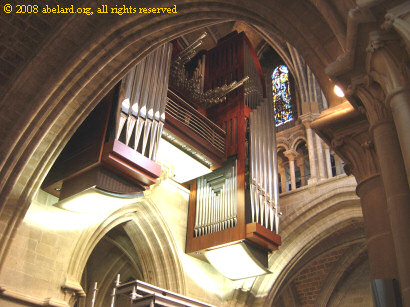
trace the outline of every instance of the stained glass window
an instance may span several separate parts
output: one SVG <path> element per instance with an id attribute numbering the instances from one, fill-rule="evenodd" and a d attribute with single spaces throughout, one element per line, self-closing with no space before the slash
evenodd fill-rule
<path id="1" fill-rule="evenodd" d="M 276 126 L 282 125 L 292 120 L 293 118 L 293 113 L 291 103 L 291 94 L 289 82 L 289 71 L 287 66 L 283 65 L 279 65 L 279 66 L 275 68 L 272 74 L 272 88 L 274 108 L 275 118 L 275 122 Z"/>

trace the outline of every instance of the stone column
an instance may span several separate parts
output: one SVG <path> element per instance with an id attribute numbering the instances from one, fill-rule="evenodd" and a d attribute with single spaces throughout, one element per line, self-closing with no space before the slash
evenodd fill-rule
<path id="1" fill-rule="evenodd" d="M 311 120 L 310 118 L 306 119 L 304 119 L 302 115 L 301 118 L 302 118 L 302 122 L 304 125 L 306 130 L 307 142 L 309 158 L 310 174 L 310 179 L 308 180 L 308 184 L 317 182 L 317 168 L 315 151 L 314 146 L 314 141 L 313 132 L 310 126 Z"/>
<path id="2" fill-rule="evenodd" d="M 388 217 L 387 202 L 382 180 L 380 174 L 375 174 L 374 176 L 366 179 L 359 183 L 356 189 L 356 192 L 360 198 L 363 214 L 371 272 L 371 280 L 380 279 L 393 279 L 398 277 L 391 229 Z"/>
<path id="3" fill-rule="evenodd" d="M 308 183 L 307 182 L 305 175 L 305 162 L 304 157 L 301 157 L 301 158 L 297 160 L 296 166 L 299 168 L 301 176 L 301 185 L 304 186 Z"/>
<path id="4" fill-rule="evenodd" d="M 279 171 L 281 178 L 281 187 L 282 193 L 285 193 L 286 191 L 286 172 L 284 167 L 281 167 L 283 168 Z"/>
<path id="5" fill-rule="evenodd" d="M 326 161 L 326 165 L 327 175 L 328 178 L 332 178 L 333 177 L 331 161 L 330 149 L 329 148 L 325 143 L 324 145 L 324 149 Z"/>
<path id="6" fill-rule="evenodd" d="M 392 231 L 403 301 L 404 306 L 410 306 L 410 237 L 410 192 L 409 188 L 410 174 L 410 137 L 409 133 L 410 109 L 410 96 L 408 75 L 404 72 L 402 47 L 398 41 L 393 39 L 391 33 L 375 31 L 370 33 L 367 51 L 366 68 L 369 75 L 378 85 L 382 92 L 368 81 L 367 91 L 363 90 L 359 93 L 368 114 L 377 154 L 379 156 L 381 173 L 387 198 L 388 210 Z M 389 118 L 393 117 L 394 123 Z"/>
<path id="7" fill-rule="evenodd" d="M 393 288 L 394 287 L 393 280 L 398 278 L 396 259 L 393 243 L 393 239 L 387 211 L 387 202 L 382 180 L 379 174 L 375 174 L 374 176 L 366 179 L 359 183 L 356 189 L 356 192 L 360 198 L 362 208 L 366 237 L 369 260 L 370 272 L 370 278 L 373 288 L 378 284 L 378 288 L 372 290 L 378 292 L 381 290 L 385 295 L 374 295 L 378 300 L 378 306 L 391 307 L 397 306 Z"/>
<path id="8" fill-rule="evenodd" d="M 406 166 L 407 176 L 408 181 L 410 185 L 410 137 L 407 131 L 409 130 L 410 107 L 409 103 L 410 95 L 410 84 L 407 76 L 401 76 L 403 75 L 402 71 L 397 71 L 397 68 L 402 68 L 399 61 L 399 65 L 395 64 L 396 71 L 394 71 L 395 75 L 399 75 L 400 77 L 396 76 L 396 80 L 400 80 L 401 86 L 395 87 L 397 88 L 389 92 L 386 103 L 390 104 L 399 138 L 404 161 Z M 409 20 L 410 3 L 408 1 L 404 1 L 403 3 L 390 9 L 385 16 L 386 21 L 381 28 L 387 31 L 395 31 L 402 39 L 400 48 L 404 48 L 402 46 L 406 46 L 407 54 L 410 54 L 410 43 Z M 385 60 L 392 60 L 389 55 L 384 54 Z"/>
<path id="9" fill-rule="evenodd" d="M 316 141 L 316 151 L 318 158 L 319 180 L 324 180 L 327 176 L 326 177 L 325 167 L 325 163 L 323 153 L 322 141 L 320 137 L 316 134 L 315 133 Z"/>
<path id="10" fill-rule="evenodd" d="M 372 132 L 377 154 L 379 158 L 382 177 L 386 194 L 390 221 L 395 249 L 404 306 L 410 306 L 410 240 L 409 236 L 410 232 L 410 192 L 401 152 L 398 138 L 393 123 L 389 121 L 382 120 L 372 126 Z"/>
<path id="11" fill-rule="evenodd" d="M 410 306 L 410 263 L 409 259 L 410 251 L 410 192 L 402 154 L 398 138 L 390 110 L 384 103 L 384 94 L 374 82 L 373 84 L 361 86 L 356 89 L 357 95 L 363 103 L 365 109 L 365 113 L 371 125 L 370 130 L 380 165 L 380 171 L 387 200 L 387 210 L 390 222 L 392 232 L 401 291 L 404 306 Z"/>
<path id="12" fill-rule="evenodd" d="M 290 175 L 291 181 L 291 190 L 295 190 L 296 189 L 296 185 L 295 168 L 295 159 L 297 155 L 297 152 L 294 150 L 288 150 L 284 152 L 284 154 L 289 160 Z"/>
<path id="13" fill-rule="evenodd" d="M 358 184 L 356 191 L 360 198 L 362 207 L 371 273 L 371 279 L 377 306 L 390 307 L 396 306 L 396 298 L 393 290 L 394 281 L 399 275 L 397 268 L 397 260 L 396 250 L 394 245 L 393 228 L 389 214 L 388 200 L 384 191 L 383 184 L 380 174 L 381 169 L 378 160 L 383 161 L 383 158 L 378 159 L 372 142 L 370 139 L 368 124 L 366 120 L 353 120 L 348 117 L 348 122 L 344 124 L 340 123 L 340 131 L 336 130 L 332 140 L 332 149 L 343 157 L 347 174 L 353 174 L 357 180 Z M 379 291 L 387 295 L 380 297 Z"/>
<path id="14" fill-rule="evenodd" d="M 407 74 L 404 72 L 403 65 L 402 54 L 397 52 L 403 47 L 399 45 L 392 39 L 392 35 L 387 32 L 374 31 L 370 33 L 367 58 L 367 70 L 369 74 L 383 89 L 385 96 L 385 104 L 391 110 L 399 141 L 400 148 L 406 171 L 407 181 L 410 182 L 410 136 L 409 131 L 410 127 L 409 123 L 410 119 L 410 85 Z"/>
<path id="15" fill-rule="evenodd" d="M 392 112 L 395 125 L 397 133 L 406 170 L 408 183 L 410 180 L 410 122 L 410 88 L 398 88 L 387 96 L 386 101 L 390 106 Z"/>
<path id="16" fill-rule="evenodd" d="M 339 156 L 335 154 L 334 156 L 335 162 L 336 175 L 339 175 L 343 173 L 341 166 L 342 162 L 341 164 L 342 161 Z"/>

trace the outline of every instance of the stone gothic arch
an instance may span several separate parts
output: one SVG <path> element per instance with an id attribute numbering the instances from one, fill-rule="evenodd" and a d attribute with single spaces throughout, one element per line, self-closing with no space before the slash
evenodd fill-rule
<path id="1" fill-rule="evenodd" d="M 164 218 L 153 201 L 148 199 L 139 199 L 134 203 L 118 210 L 109 215 L 105 220 L 98 224 L 90 227 L 83 231 L 74 248 L 67 269 L 67 276 L 65 282 L 62 286 L 64 288 L 81 295 L 84 291 L 81 286 L 81 278 L 88 259 L 97 244 L 107 233 L 118 225 L 126 223 L 124 228 L 134 247 L 141 263 L 143 277 L 145 281 L 178 293 L 184 294 L 186 290 L 184 276 L 182 266 L 178 254 L 176 244 Z"/>
<path id="2" fill-rule="evenodd" d="M 295 47 L 303 51 L 315 69 L 324 89 L 331 81 L 324 75 L 324 68 L 332 59 L 324 48 L 313 48 L 312 44 L 321 46 L 320 42 L 312 36 L 306 28 L 293 26 L 284 19 L 277 19 L 275 27 L 271 22 L 273 6 L 268 12 L 263 1 L 253 3 L 245 2 L 240 4 L 232 1 L 217 3 L 176 1 L 180 13 L 174 15 L 161 15 L 151 18 L 130 15 L 103 21 L 96 16 L 72 16 L 53 30 L 48 39 L 20 72 L 16 74 L 2 100 L 2 104 L 12 100 L 17 115 L 23 111 L 30 116 L 10 117 L 6 119 L 9 128 L 3 143 L 8 144 L 7 149 L 3 147 L 0 176 L 7 179 L 1 182 L 0 197 L 3 203 L 0 214 L 6 225 L 0 239 L 0 268 L 4 261 L 12 238 L 42 181 L 53 163 L 75 130 L 107 92 L 137 63 L 151 50 L 163 43 L 190 31 L 227 20 L 240 20 L 256 27 L 265 36 L 271 33 L 279 34 L 278 28 L 283 30 Z M 278 3 L 273 10 L 282 9 L 288 17 L 297 16 L 299 10 L 317 10 L 309 3 L 299 9 L 291 9 L 285 5 Z M 19 108 L 30 100 L 30 109 Z M 299 17 L 294 19 L 302 25 L 304 21 Z M 25 83 L 25 88 L 19 87 Z"/>

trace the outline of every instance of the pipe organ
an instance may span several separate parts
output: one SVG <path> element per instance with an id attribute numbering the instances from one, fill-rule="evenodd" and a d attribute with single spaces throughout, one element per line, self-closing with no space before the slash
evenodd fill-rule
<path id="1" fill-rule="evenodd" d="M 258 61 L 257 58 L 255 60 L 256 54 L 252 53 L 252 49 L 248 48 L 246 40 L 244 42 L 245 46 L 244 47 L 244 75 L 249 77 L 247 81 L 246 81 L 244 85 L 245 99 L 245 103 L 249 108 L 254 109 L 256 108 L 266 94 L 264 90 L 263 82 L 263 78 L 259 74 L 257 67 L 255 65 L 255 61 Z"/>
<path id="2" fill-rule="evenodd" d="M 240 242 L 242 251 L 256 250 L 256 258 L 266 257 L 262 262 L 267 263 L 267 253 L 277 249 L 281 242 L 279 231 L 279 208 L 274 116 L 271 103 L 266 101 L 263 74 L 257 57 L 245 34 L 234 32 L 221 39 L 213 49 L 196 53 L 206 36 L 202 35 L 181 52 L 177 42 L 162 45 L 152 52 L 133 68 L 113 90 L 104 98 L 79 129 L 67 145 L 44 181 L 43 189 L 62 199 L 91 187 L 95 187 L 116 193 L 129 194 L 139 192 L 154 184 L 160 175 L 161 167 L 155 162 L 160 138 L 165 139 L 213 171 L 189 182 L 190 191 L 186 252 L 203 260 L 204 254 L 219 247 Z M 59 195 L 55 194 L 56 188 L 61 188 Z"/>
<path id="3" fill-rule="evenodd" d="M 120 103 L 117 117 L 116 138 L 151 160 L 156 160 L 156 155 L 165 120 L 165 111 L 168 82 L 172 45 L 170 44 L 164 44 L 149 55 L 130 71 L 122 81 L 121 86 L 119 99 Z"/>
<path id="4" fill-rule="evenodd" d="M 165 114 L 172 47 L 170 42 L 157 48 L 132 69 L 117 86 L 113 88 L 110 92 L 90 114 L 71 139 L 50 171 L 42 186 L 46 191 L 56 196 L 61 200 L 88 189 L 95 188 L 117 194 L 135 195 L 155 183 L 160 174 L 161 168 L 159 164 L 155 163 L 158 146 L 165 122 Z"/>
<path id="5" fill-rule="evenodd" d="M 279 232 L 278 193 L 278 186 L 277 165 L 273 162 L 277 160 L 276 153 L 276 148 L 274 132 L 274 122 L 273 117 L 272 104 L 264 102 L 250 113 L 250 164 L 250 197 L 252 222 L 256 222 L 277 233 Z"/>
<path id="6" fill-rule="evenodd" d="M 198 178 L 191 183 L 186 252 L 202 260 L 207 251 L 236 242 L 244 242 L 261 251 L 270 252 L 278 248 L 281 243 L 279 233 L 279 214 L 276 148 L 273 106 L 264 98 L 266 94 L 263 75 L 259 62 L 251 45 L 244 33 L 234 33 L 220 40 L 215 48 L 201 53 L 198 57 L 193 56 L 191 61 L 196 61 L 197 65 L 192 73 L 193 87 L 199 94 L 185 93 L 187 88 L 180 89 L 177 84 L 170 83 L 171 89 L 184 95 L 192 106 L 218 125 L 225 131 L 225 155 L 221 166 L 211 173 Z M 213 93 L 217 99 L 206 99 L 208 93 Z M 191 75 L 185 71 L 185 79 Z M 202 97 L 196 101 L 192 97 Z"/>

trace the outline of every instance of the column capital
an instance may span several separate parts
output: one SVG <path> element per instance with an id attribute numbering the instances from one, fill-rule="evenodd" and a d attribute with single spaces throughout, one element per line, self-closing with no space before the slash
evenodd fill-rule
<path id="1" fill-rule="evenodd" d="M 371 126 L 382 120 L 383 121 L 388 120 L 392 120 L 392 114 L 389 106 L 384 103 L 386 101 L 384 92 L 382 88 L 378 84 L 374 82 L 367 76 L 365 77 L 352 79 L 352 83 L 349 85 L 347 93 L 349 99 L 357 110 L 361 113 L 366 116 Z"/>
<path id="2" fill-rule="evenodd" d="M 397 34 L 401 37 L 405 44 L 407 49 L 407 52 L 410 53 L 410 39 L 408 30 L 409 22 L 407 21 L 410 10 L 410 3 L 407 1 L 391 9 L 386 13 L 385 17 L 385 21 L 381 27 L 382 30 L 388 31 L 395 30 Z"/>
<path id="3" fill-rule="evenodd" d="M 369 123 L 365 117 L 352 108 L 347 109 L 343 112 L 338 112 L 333 116 L 336 120 L 330 121 L 315 122 L 314 129 L 318 131 L 323 140 L 330 144 L 330 148 L 345 162 L 345 170 L 348 175 L 354 175 L 358 183 L 375 174 L 380 172 L 379 162 L 369 132 Z"/>
<path id="4" fill-rule="evenodd" d="M 397 92 L 397 89 L 405 89 L 409 88 L 409 84 L 408 77 L 403 67 L 406 67 L 406 62 L 409 57 L 403 57 L 400 51 L 402 48 L 400 45 L 400 37 L 393 32 L 381 31 L 374 31 L 369 33 L 369 44 L 367 48 L 366 70 L 369 76 L 381 86 L 387 98 L 392 94 Z"/>
<path id="5" fill-rule="evenodd" d="M 297 151 L 293 149 L 289 149 L 284 152 L 284 154 L 290 161 L 294 161 L 298 155 L 298 152 Z"/>
<path id="6" fill-rule="evenodd" d="M 345 162 L 345 170 L 348 175 L 354 175 L 359 185 L 363 181 L 380 173 L 380 169 L 377 156 L 375 150 L 374 145 L 370 137 L 368 130 L 368 126 L 366 122 L 363 122 L 355 132 L 340 136 L 333 139 L 331 145 L 335 151 L 342 157 Z"/>
<path id="7" fill-rule="evenodd" d="M 301 115 L 300 114 L 299 118 L 302 122 L 302 123 L 305 127 L 306 128 L 310 128 L 310 123 L 314 121 L 318 116 L 318 114 L 308 113 L 305 114 Z"/>

